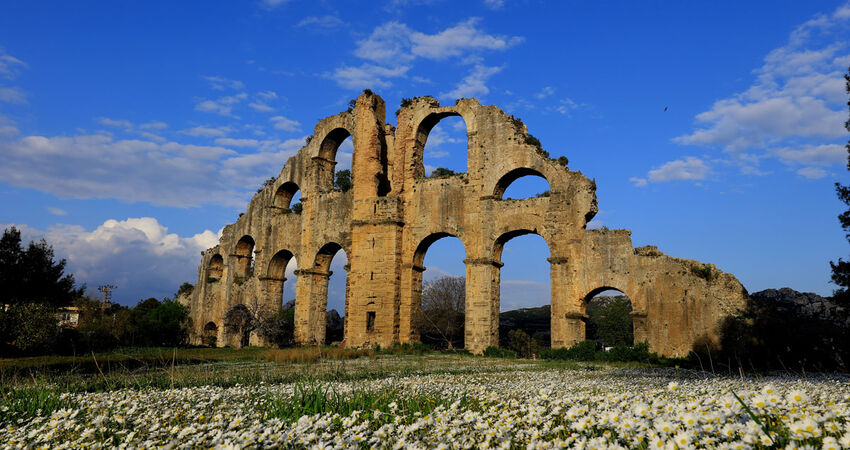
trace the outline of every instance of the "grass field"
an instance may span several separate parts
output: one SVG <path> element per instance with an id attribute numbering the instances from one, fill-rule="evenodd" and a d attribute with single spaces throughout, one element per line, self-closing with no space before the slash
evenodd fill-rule
<path id="1" fill-rule="evenodd" d="M 290 350 L 246 349 L 140 349 L 69 358 L 35 358 L 0 360 L 0 447 L 93 447 L 100 446 L 257 447 L 261 446 L 371 448 L 495 447 L 510 448 L 577 446 L 596 448 L 784 447 L 838 448 L 850 446 L 850 386 L 844 375 L 728 377 L 671 368 L 640 367 L 634 364 L 551 362 L 497 359 L 452 354 L 325 349 Z"/>

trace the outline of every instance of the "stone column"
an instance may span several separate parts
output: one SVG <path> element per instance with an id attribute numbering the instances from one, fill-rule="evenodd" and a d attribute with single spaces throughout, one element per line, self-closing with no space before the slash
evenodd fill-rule
<path id="1" fill-rule="evenodd" d="M 282 306 L 282 298 L 285 281 L 288 280 L 284 277 L 277 278 L 273 277 L 259 277 L 264 294 L 262 297 L 262 305 L 272 312 L 276 312 L 280 310 Z"/>
<path id="2" fill-rule="evenodd" d="M 488 346 L 498 346 L 499 314 L 499 291 L 500 269 L 503 264 L 491 258 L 465 259 L 466 269 L 465 337 L 464 347 L 472 353 L 481 354 Z"/>
<path id="3" fill-rule="evenodd" d="M 568 318 L 568 314 L 576 314 L 580 313 L 575 306 L 573 301 L 570 297 L 569 281 L 570 277 L 569 268 L 569 259 L 565 257 L 553 257 L 547 259 L 550 263 L 551 327 L 551 348 L 569 347 L 576 342 L 579 325 Z M 584 335 L 582 322 L 581 327 L 581 339 Z"/>
<path id="4" fill-rule="evenodd" d="M 328 287 L 328 280 L 332 272 L 325 272 L 309 269 L 300 269 L 295 272 L 298 277 L 298 287 L 296 295 L 295 316 L 295 329 L 296 341 L 302 345 L 324 345 L 326 325 L 326 314 Z"/>
<path id="5" fill-rule="evenodd" d="M 421 308 L 421 303 L 423 272 L 427 268 L 414 264 L 404 264 L 402 270 L 401 277 L 399 342 L 404 343 L 413 343 L 420 342 L 420 337 L 416 322 Z"/>
<path id="6" fill-rule="evenodd" d="M 630 313 L 633 323 L 633 344 L 637 344 L 649 341 L 649 335 L 647 325 L 647 312 L 635 310 Z"/>

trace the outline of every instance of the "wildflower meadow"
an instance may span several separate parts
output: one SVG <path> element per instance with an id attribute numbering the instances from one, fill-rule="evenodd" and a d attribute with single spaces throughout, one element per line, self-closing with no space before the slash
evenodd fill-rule
<path id="1" fill-rule="evenodd" d="M 269 373 L 285 365 L 277 379 L 210 378 L 208 383 L 183 377 L 175 387 L 127 384 L 76 392 L 44 381 L 5 390 L 0 413 L 0 445 L 4 448 L 149 448 L 154 447 L 427 448 L 850 448 L 850 385 L 846 376 L 785 374 L 758 377 L 721 375 L 668 368 L 653 368 L 603 364 L 558 364 L 461 356 L 369 356 L 343 361 L 282 364 L 268 361 L 242 367 L 246 372 Z M 198 372 L 225 371 L 234 362 L 222 361 L 190 369 Z M 327 366 L 353 374 L 348 381 L 334 381 Z"/>

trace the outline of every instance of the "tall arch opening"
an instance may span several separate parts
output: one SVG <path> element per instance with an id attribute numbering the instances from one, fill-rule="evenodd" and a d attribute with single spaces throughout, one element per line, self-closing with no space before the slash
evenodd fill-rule
<path id="1" fill-rule="evenodd" d="M 277 190 L 274 197 L 274 206 L 284 213 L 294 212 L 299 213 L 301 212 L 300 203 L 301 193 L 300 189 L 296 183 L 290 181 L 282 184 Z"/>
<path id="2" fill-rule="evenodd" d="M 633 309 L 631 299 L 623 292 L 613 287 L 604 286 L 595 289 L 588 293 L 584 300 L 586 309 L 585 330 L 585 339 L 595 341 L 599 347 L 634 346 L 634 326 L 632 314 Z"/>
<path id="3" fill-rule="evenodd" d="M 283 249 L 277 252 L 272 258 L 269 263 L 266 279 L 267 283 L 266 289 L 270 298 L 266 302 L 269 307 L 273 305 L 277 307 L 282 307 L 285 303 L 284 290 L 287 285 L 286 281 L 289 279 L 286 272 L 287 267 L 292 260 L 294 260 L 294 255 L 288 250 Z"/>
<path id="4" fill-rule="evenodd" d="M 204 326 L 203 331 L 203 345 L 213 347 L 217 347 L 218 333 L 218 327 L 215 322 L 210 321 Z"/>
<path id="5" fill-rule="evenodd" d="M 323 317 L 317 317 L 316 330 L 319 334 L 318 344 L 333 344 L 343 342 L 345 330 L 345 320 L 347 301 L 347 256 L 341 245 L 335 242 L 331 242 L 324 245 L 317 253 L 314 264 L 313 271 L 317 283 L 316 294 L 319 298 L 315 299 L 320 306 L 316 309 L 324 312 Z"/>
<path id="6" fill-rule="evenodd" d="M 502 199 L 519 199 L 541 197 L 548 197 L 550 194 L 550 188 L 548 180 L 539 171 L 529 168 L 517 168 L 509 172 L 500 178 L 495 187 L 493 194 L 495 198 Z"/>
<path id="7" fill-rule="evenodd" d="M 337 185 L 338 172 L 347 170 L 350 176 L 351 163 L 353 154 L 353 140 L 350 132 L 344 128 L 336 128 L 329 132 L 324 138 L 320 145 L 318 155 L 314 160 L 317 162 L 319 172 L 317 176 L 320 191 L 328 191 L 334 189 Z"/>
<path id="8" fill-rule="evenodd" d="M 466 293 L 465 263 L 466 251 L 460 239 L 448 233 L 438 233 L 429 236 L 422 241 L 415 252 L 412 268 L 414 274 L 413 287 L 414 324 L 422 343 L 439 348 L 463 348 L 465 343 Z"/>
<path id="9" fill-rule="evenodd" d="M 244 235 L 237 243 L 234 256 L 236 260 L 235 276 L 243 280 L 243 281 L 253 275 L 254 249 L 255 243 L 252 237 L 248 235 Z"/>
<path id="10" fill-rule="evenodd" d="M 208 265 L 207 274 L 207 282 L 215 282 L 221 279 L 223 272 L 223 258 L 220 254 L 216 254 L 211 257 Z"/>
<path id="11" fill-rule="evenodd" d="M 546 240 L 533 230 L 517 230 L 506 233 L 497 239 L 494 251 L 494 260 L 500 264 L 497 274 L 500 311 L 499 330 L 499 346 L 516 351 L 520 356 L 529 357 L 536 356 L 540 349 L 551 347 L 551 288 L 550 265 L 547 259 L 551 254 Z"/>
<path id="12" fill-rule="evenodd" d="M 414 156 L 417 160 L 418 171 L 417 176 L 426 176 L 435 177 L 448 176 L 455 173 L 466 173 L 468 169 L 468 147 L 467 124 L 460 114 L 453 112 L 428 115 L 420 124 L 417 130 Z"/>

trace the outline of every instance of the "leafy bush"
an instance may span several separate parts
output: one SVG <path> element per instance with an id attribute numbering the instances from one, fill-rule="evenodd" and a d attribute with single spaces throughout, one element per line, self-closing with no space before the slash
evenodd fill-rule
<path id="1" fill-rule="evenodd" d="M 538 355 L 541 349 L 541 345 L 534 339 L 522 330 L 517 329 L 509 331 L 508 336 L 508 343 L 507 348 L 515 352 L 521 357 L 526 358 L 532 358 Z"/>
<path id="2" fill-rule="evenodd" d="M 493 346 L 489 346 L 483 351 L 483 356 L 487 357 L 502 358 L 508 358 L 512 359 L 517 357 L 517 353 L 514 351 L 509 349 L 505 349 Z"/>
<path id="3" fill-rule="evenodd" d="M 455 172 L 451 170 L 446 168 L 438 167 L 431 172 L 430 177 L 433 178 L 440 178 L 447 177 L 455 175 Z"/>
<path id="4" fill-rule="evenodd" d="M 336 172 L 335 177 L 334 184 L 334 188 L 343 192 L 346 192 L 351 189 L 353 185 L 352 180 L 351 171 L 347 169 Z"/>
<path id="5" fill-rule="evenodd" d="M 577 343 L 569 348 L 547 349 L 540 352 L 540 358 L 550 360 L 568 360 L 591 361 L 595 360 L 596 356 L 596 342 L 586 340 Z"/>

